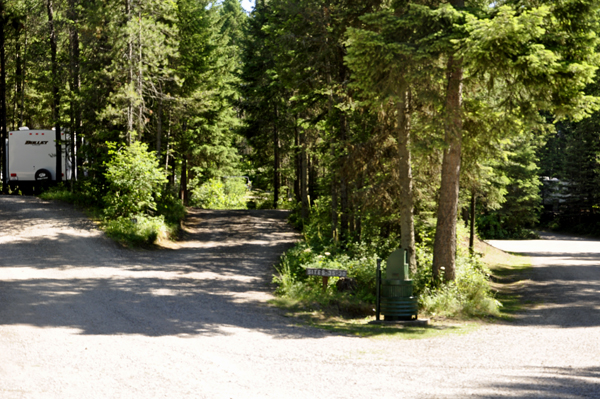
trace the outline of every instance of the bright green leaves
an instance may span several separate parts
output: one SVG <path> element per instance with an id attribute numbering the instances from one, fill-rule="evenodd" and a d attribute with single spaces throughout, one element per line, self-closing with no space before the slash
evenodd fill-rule
<path id="1" fill-rule="evenodd" d="M 517 15 L 516 11 L 508 6 L 501 6 L 493 18 L 480 19 L 470 14 L 466 14 L 466 29 L 469 35 L 458 42 L 461 49 L 459 53 L 463 58 L 472 75 L 491 71 L 505 73 L 515 69 L 526 70 L 530 64 L 527 60 L 544 60 L 545 67 L 557 67 L 556 61 L 557 57 L 551 52 L 546 50 L 544 46 L 536 43 L 545 34 L 544 19 L 551 13 L 547 6 Z"/>
<path id="2" fill-rule="evenodd" d="M 595 48 L 598 43 L 596 36 L 591 28 L 596 25 L 596 10 L 589 9 L 590 14 L 578 15 L 557 14 L 559 6 L 543 5 L 523 11 L 508 5 L 499 7 L 487 18 L 478 18 L 471 14 L 466 14 L 465 25 L 466 36 L 456 42 L 467 74 L 466 81 L 473 80 L 487 83 L 488 87 L 504 86 L 507 90 L 500 90 L 503 98 L 502 105 L 511 110 L 519 110 L 523 114 L 528 113 L 533 117 L 540 110 L 550 111 L 558 118 L 568 117 L 576 119 L 583 118 L 599 106 L 598 99 L 584 94 L 583 89 L 592 81 L 599 63 Z M 575 36 L 586 42 L 587 46 L 569 46 Z M 585 32 L 571 30 L 573 25 L 588 26 Z"/>
<path id="3" fill-rule="evenodd" d="M 146 144 L 139 142 L 135 142 L 128 146 L 117 149 L 116 143 L 107 143 L 109 154 L 113 157 L 105 163 L 106 169 L 105 176 L 109 184 L 108 191 L 104 198 L 106 205 L 105 213 L 112 218 L 122 216 L 126 217 L 151 211 L 156 210 L 155 196 L 161 192 L 161 187 L 166 181 L 166 174 L 160 167 L 155 154 L 149 152 Z"/>

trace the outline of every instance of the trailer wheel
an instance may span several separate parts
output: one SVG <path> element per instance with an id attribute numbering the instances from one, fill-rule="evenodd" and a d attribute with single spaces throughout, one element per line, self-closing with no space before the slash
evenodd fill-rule
<path id="1" fill-rule="evenodd" d="M 41 170 L 36 171 L 35 176 L 35 180 L 38 181 L 50 181 L 51 179 L 51 174 L 48 170 L 44 169 L 39 169 Z"/>

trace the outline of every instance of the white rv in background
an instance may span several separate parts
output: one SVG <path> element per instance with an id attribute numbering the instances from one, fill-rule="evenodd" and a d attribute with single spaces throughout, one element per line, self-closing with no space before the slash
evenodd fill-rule
<path id="1" fill-rule="evenodd" d="M 31 130 L 26 127 L 22 127 L 17 131 L 10 131 L 6 142 L 8 183 L 12 185 L 23 183 L 47 182 L 56 180 L 56 135 L 54 130 Z M 71 173 L 76 173 L 76 168 L 73 169 L 70 154 L 70 133 L 61 133 L 62 149 L 62 172 L 61 180 L 71 180 Z"/>

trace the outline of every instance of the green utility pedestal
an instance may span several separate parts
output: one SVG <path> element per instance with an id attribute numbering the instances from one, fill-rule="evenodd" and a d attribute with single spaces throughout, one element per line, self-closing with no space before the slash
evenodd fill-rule
<path id="1" fill-rule="evenodd" d="M 387 260 L 386 278 L 381 282 L 380 299 L 380 311 L 386 321 L 411 320 L 417 319 L 418 315 L 418 307 L 417 298 L 413 296 L 413 281 L 409 279 L 409 266 L 407 260 L 407 251 L 401 248 L 399 248 L 392 253 Z"/>

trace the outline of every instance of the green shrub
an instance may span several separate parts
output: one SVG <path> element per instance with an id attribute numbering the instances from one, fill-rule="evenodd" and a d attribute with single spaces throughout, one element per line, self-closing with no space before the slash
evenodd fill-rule
<path id="1" fill-rule="evenodd" d="M 185 208 L 175 192 L 164 188 L 165 175 L 152 153 L 148 152 L 145 144 L 139 143 L 117 150 L 115 143 L 108 143 L 112 157 L 105 165 L 107 169 L 105 175 L 108 182 L 108 187 L 96 179 L 83 179 L 74 183 L 73 192 L 62 184 L 51 188 L 42 194 L 40 198 L 50 200 L 61 200 L 82 206 L 103 218 L 102 227 L 108 236 L 129 246 L 153 244 L 158 238 L 172 238 L 178 230 L 179 223 L 185 216 Z"/>
<path id="2" fill-rule="evenodd" d="M 333 254 L 327 251 L 316 252 L 305 243 L 300 243 L 282 256 L 277 267 L 278 275 L 273 278 L 278 287 L 275 294 L 305 304 L 316 302 L 323 306 L 327 306 L 333 303 L 345 302 L 347 306 L 355 308 L 361 304 L 371 304 L 375 302 L 375 282 L 376 256 L 357 256 L 347 253 L 337 253 Z M 336 286 L 337 278 L 329 278 L 327 290 L 323 292 L 322 277 L 307 276 L 305 270 L 309 268 L 317 268 L 346 270 L 348 278 L 354 279 L 356 283 L 356 289 L 351 293 L 338 293 Z"/>
<path id="3" fill-rule="evenodd" d="M 489 271 L 477 256 L 470 256 L 463 254 L 459 251 L 456 262 L 456 278 L 453 282 L 433 284 L 430 263 L 423 265 L 415 277 L 416 286 L 420 292 L 419 298 L 420 310 L 432 316 L 459 317 L 468 317 L 497 316 L 502 305 L 495 299 L 489 284 Z"/>
<path id="4" fill-rule="evenodd" d="M 108 218 L 126 217 L 156 210 L 155 195 L 160 196 L 161 187 L 166 181 L 166 176 L 154 153 L 149 152 L 146 143 L 136 142 L 128 146 L 117 149 L 116 143 L 107 143 L 112 158 L 105 164 L 106 168 L 105 176 L 108 183 L 108 189 L 104 199 L 106 205 L 105 212 Z"/>
<path id="5" fill-rule="evenodd" d="M 185 208 L 182 202 L 175 191 L 166 189 L 163 193 L 157 203 L 157 214 L 162 215 L 167 223 L 172 224 L 177 224 L 184 219 L 185 215 Z"/>
<path id="6" fill-rule="evenodd" d="M 191 199 L 191 204 L 205 209 L 247 209 L 246 205 L 248 193 L 247 187 L 243 178 L 233 178 L 225 179 L 224 183 L 221 178 L 213 178 L 199 186 L 197 181 L 192 182 Z"/>

